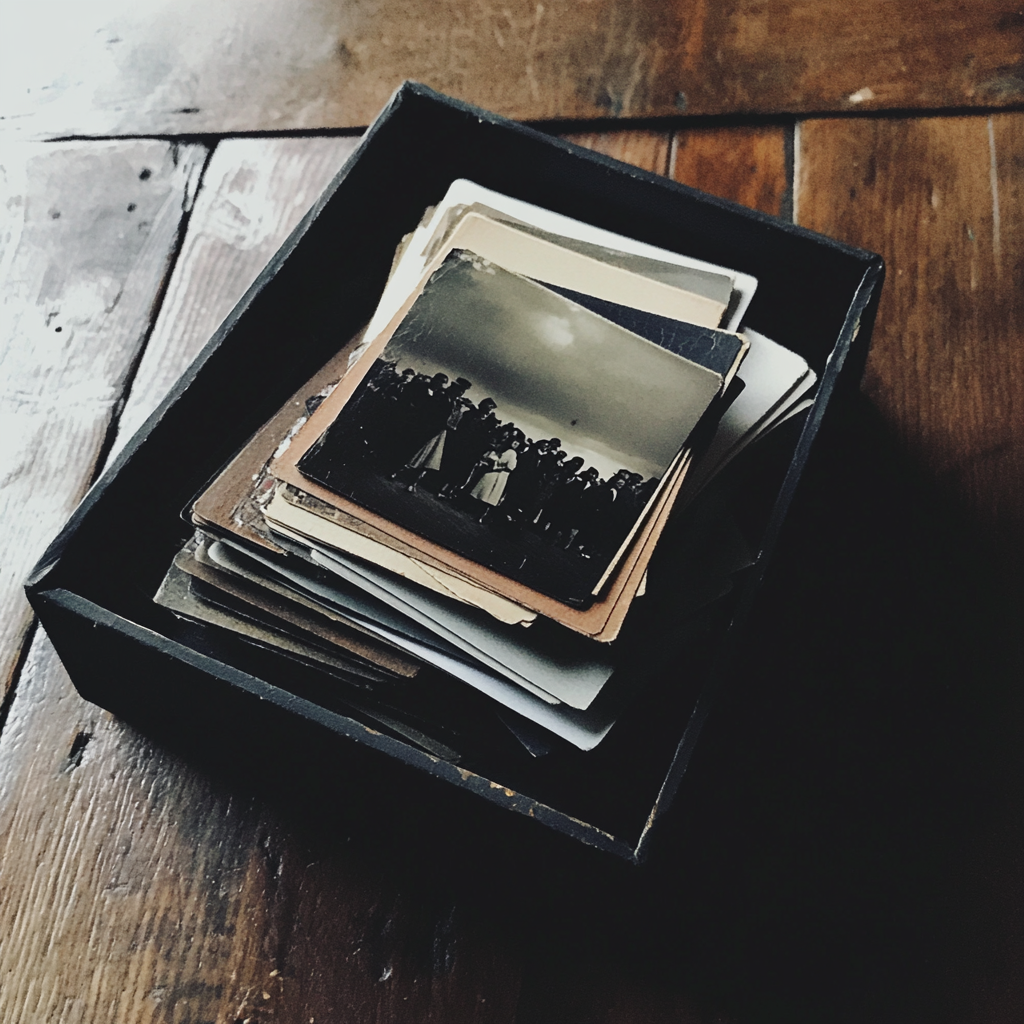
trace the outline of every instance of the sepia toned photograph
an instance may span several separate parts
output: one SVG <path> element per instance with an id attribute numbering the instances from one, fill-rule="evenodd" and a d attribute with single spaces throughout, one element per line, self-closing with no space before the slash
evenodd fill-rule
<path id="1" fill-rule="evenodd" d="M 298 463 L 301 474 L 399 525 L 529 587 L 579 608 L 591 603 L 600 580 L 652 498 L 660 481 L 718 389 L 721 377 L 619 327 L 553 291 L 459 249 L 436 270 L 342 411 Z"/>

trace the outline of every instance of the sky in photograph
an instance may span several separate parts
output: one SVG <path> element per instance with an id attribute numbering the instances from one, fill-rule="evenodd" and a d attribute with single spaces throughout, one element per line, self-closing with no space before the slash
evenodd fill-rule
<path id="1" fill-rule="evenodd" d="M 426 373 L 445 372 L 451 380 L 461 375 L 474 383 L 468 397 L 476 402 L 489 395 L 497 402 L 499 419 L 515 422 L 531 438 L 558 436 L 569 455 L 581 455 L 605 476 L 620 468 L 660 477 L 717 391 L 719 376 L 611 323 L 547 289 L 469 254 L 454 253 L 435 273 L 388 345 L 383 357 Z"/>

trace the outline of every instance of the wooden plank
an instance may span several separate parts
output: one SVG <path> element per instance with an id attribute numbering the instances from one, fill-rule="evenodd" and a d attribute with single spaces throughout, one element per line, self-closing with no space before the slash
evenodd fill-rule
<path id="1" fill-rule="evenodd" d="M 92 478 L 124 385 L 146 335 L 162 282 L 177 248 L 179 224 L 193 197 L 207 149 L 198 145 L 176 146 L 159 141 L 10 146 L 2 156 L 3 195 L 0 199 L 0 292 L 4 297 L 0 338 L 0 482 L 0 517 L 5 524 L 0 536 L 0 693 L 6 692 L 32 618 L 21 587 L 33 563 L 79 501 Z"/>
<path id="2" fill-rule="evenodd" d="M 816 629 L 817 658 L 807 659 L 805 695 L 834 673 L 845 682 L 844 728 L 857 735 L 848 752 L 871 751 L 862 761 L 878 795 L 863 821 L 913 820 L 912 827 L 886 825 L 882 877 L 863 892 L 893 891 L 882 911 L 887 921 L 914 921 L 931 979 L 912 985 L 914 1005 L 902 1018 L 935 1019 L 937 1014 L 915 1009 L 930 997 L 950 1018 L 991 1022 L 1018 1019 L 1024 1006 L 1020 838 L 1024 829 L 1024 704 L 1021 700 L 1024 543 L 1024 234 L 1024 114 L 925 119 L 809 121 L 799 126 L 796 207 L 798 222 L 884 254 L 887 275 L 863 388 L 884 423 L 846 442 L 846 472 L 865 494 L 832 472 L 832 487 L 856 513 L 845 517 L 835 498 L 819 502 L 819 515 L 834 521 L 831 537 L 845 536 L 854 555 L 819 550 L 815 571 L 803 575 L 808 619 L 814 602 L 827 609 Z M 883 878 L 902 872 L 906 883 L 898 889 Z M 858 860 L 868 861 L 854 841 L 849 844 Z M 876 945 L 874 936 L 862 935 L 861 946 Z M 849 836 L 861 827 L 850 817 Z"/>
<path id="3" fill-rule="evenodd" d="M 510 1021 L 517 993 L 515 972 L 502 960 L 502 940 L 488 939 L 447 894 L 401 884 L 400 874 L 374 863 L 359 836 L 349 845 L 342 833 L 331 845 L 300 838 L 260 801 L 225 790 L 76 695 L 45 637 L 33 644 L 0 745 L 0 970 L 0 1019 L 35 1024 L 101 1024 L 114 1020 L 145 1024 L 258 1021 L 304 1024 L 309 1021 L 358 1020 Z"/>
<path id="4" fill-rule="evenodd" d="M 113 1020 L 186 1024 L 247 1021 L 415 1020 L 509 1022 L 518 995 L 518 970 L 505 936 L 490 933 L 436 877 L 410 884 L 402 848 L 389 859 L 377 856 L 378 820 L 368 822 L 348 807 L 319 808 L 321 816 L 357 822 L 353 835 L 302 836 L 261 800 L 220 785 L 77 696 L 44 635 L 30 646 L 0 743 L 0 1020 L 100 1023 Z M 133 421 L 145 415 L 330 178 L 352 143 L 344 139 L 271 139 L 224 142 L 210 161 L 206 187 L 195 204 L 183 250 L 125 412 Z M 78 452 L 64 450 L 61 471 L 74 469 Z M 97 158 L 93 172 L 105 178 L 107 165 Z"/>
<path id="5" fill-rule="evenodd" d="M 3 63 L 10 85 L 0 98 L 3 130 L 26 135 L 195 133 L 361 126 L 368 123 L 403 79 L 412 79 L 518 119 L 554 119 L 1018 105 L 1024 92 L 1021 58 L 1024 18 L 1011 0 L 933 0 L 873 0 L 854 6 L 830 0 L 739 0 L 725 5 L 693 0 L 515 0 L 503 5 L 454 0 L 441 13 L 431 0 L 396 0 L 375 4 L 339 4 L 329 0 L 308 0 L 287 9 L 275 2 L 144 0 L 118 11 L 98 2 L 79 5 L 72 19 L 57 0 L 41 0 L 20 10 Z"/>
<path id="6" fill-rule="evenodd" d="M 358 144 L 357 137 L 238 139 L 220 141 L 213 153 L 190 222 L 189 229 L 158 318 L 120 420 L 115 451 L 137 429 L 216 330 Z"/>
<path id="7" fill-rule="evenodd" d="M 573 133 L 562 136 L 568 141 L 641 168 L 661 174 L 667 174 L 672 135 L 668 130 L 620 130 L 613 131 Z"/>
<path id="8" fill-rule="evenodd" d="M 746 125 L 657 131 L 653 129 L 571 133 L 561 136 L 569 141 L 642 168 L 666 175 L 679 182 L 777 216 L 791 215 L 791 163 L 792 128 L 784 125 L 750 126 Z"/>
<path id="9" fill-rule="evenodd" d="M 800 223 L 883 254 L 889 271 L 863 387 L 909 451 L 953 499 L 965 506 L 1019 568 L 1024 550 L 1024 292 L 1020 275 L 1024 262 L 1024 192 L 1020 175 L 1024 156 L 1024 114 L 1008 113 L 991 116 L 909 120 L 825 120 L 804 122 L 800 129 L 800 177 L 797 204 Z"/>
<path id="10" fill-rule="evenodd" d="M 675 180 L 776 216 L 791 217 L 791 127 L 779 125 L 687 128 L 674 133 L 669 176 Z"/>

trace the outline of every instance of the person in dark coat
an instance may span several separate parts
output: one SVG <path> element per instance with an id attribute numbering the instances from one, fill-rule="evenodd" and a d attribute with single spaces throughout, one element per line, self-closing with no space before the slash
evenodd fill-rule
<path id="1" fill-rule="evenodd" d="M 578 456 L 571 459 L 561 467 L 561 472 L 542 513 L 545 534 L 548 539 L 555 543 L 564 544 L 570 533 L 578 516 L 578 506 L 587 485 L 584 479 L 579 475 L 585 460 Z"/>
<path id="2" fill-rule="evenodd" d="M 541 532 L 546 521 L 544 511 L 546 505 L 563 474 L 563 464 L 567 454 L 561 450 L 561 440 L 557 437 L 538 442 L 544 448 L 539 457 L 536 473 L 537 481 L 535 492 L 525 511 L 527 521 L 537 530 Z"/>
<path id="3" fill-rule="evenodd" d="M 477 466 L 496 441 L 500 423 L 494 412 L 497 403 L 489 397 L 482 400 L 476 408 L 470 404 L 462 413 L 456 426 L 451 429 L 446 439 L 445 450 L 440 469 L 442 483 L 440 497 L 455 497 L 472 485 Z"/>
<path id="4" fill-rule="evenodd" d="M 448 377 L 443 373 L 436 373 L 431 377 L 425 374 L 418 374 L 404 388 L 401 397 L 402 410 L 395 427 L 399 465 L 392 474 L 393 479 L 400 472 L 423 446 L 443 430 L 451 410 L 451 401 L 446 392 Z"/>
<path id="5" fill-rule="evenodd" d="M 637 503 L 641 509 L 645 508 L 653 497 L 660 481 L 658 477 L 653 477 L 645 479 L 639 474 L 634 474 L 634 478 L 631 484 L 631 489 Z"/>
<path id="6" fill-rule="evenodd" d="M 361 416 L 360 435 L 366 450 L 372 458 L 382 465 L 387 466 L 393 464 L 404 410 L 403 394 L 406 387 L 416 377 L 413 368 L 406 368 L 399 373 L 392 363 L 391 372 L 380 374 L 371 384 L 365 411 Z"/>
<path id="7" fill-rule="evenodd" d="M 471 386 L 471 382 L 464 378 L 459 378 L 435 393 L 434 401 L 442 404 L 449 410 L 448 417 L 440 431 L 427 440 L 407 462 L 406 469 L 413 470 L 416 474 L 407 487 L 408 492 L 413 492 L 426 473 L 439 471 L 443 461 L 446 441 L 450 430 L 456 429 L 464 413 L 463 402 L 463 395 Z"/>
<path id="8" fill-rule="evenodd" d="M 600 485 L 599 471 L 591 466 L 575 477 L 578 482 L 571 507 L 566 509 L 565 521 L 558 541 L 565 551 L 577 550 L 576 544 L 577 538 L 589 516 L 587 494 Z"/>
<path id="9" fill-rule="evenodd" d="M 601 546 L 605 554 L 609 557 L 613 556 L 625 540 L 640 514 L 641 510 L 634 487 L 634 476 L 640 476 L 621 469 L 610 482 L 615 487 L 615 497 L 604 523 L 604 536 Z"/>
<path id="10" fill-rule="evenodd" d="M 581 497 L 580 506 L 580 524 L 575 543 L 576 551 L 587 558 L 597 558 L 606 557 L 610 537 L 609 528 L 609 520 L 618 497 L 618 491 L 626 482 L 617 474 L 608 481 L 600 481 L 587 489 Z"/>
<path id="11" fill-rule="evenodd" d="M 514 522 L 521 523 L 527 522 L 531 515 L 537 515 L 537 500 L 541 487 L 541 461 L 547 451 L 547 440 L 533 441 L 524 439 L 519 454 L 519 460 L 514 474 L 505 489 L 505 510 Z"/>

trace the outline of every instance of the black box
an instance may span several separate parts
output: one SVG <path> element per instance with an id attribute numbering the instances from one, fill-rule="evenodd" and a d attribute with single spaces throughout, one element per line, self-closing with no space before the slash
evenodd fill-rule
<path id="1" fill-rule="evenodd" d="M 142 726 L 201 730 L 206 742 L 241 743 L 251 753 L 252 728 L 258 728 L 262 748 L 297 730 L 337 744 L 375 769 L 371 748 L 636 863 L 644 857 L 654 824 L 671 803 L 730 652 L 734 649 L 827 405 L 858 387 L 884 270 L 880 258 L 544 135 L 412 84 L 404 85 L 369 130 L 354 154 L 173 390 L 90 493 L 38 564 L 26 588 L 32 603 L 81 695 Z M 271 652 L 257 651 L 214 627 L 184 623 L 151 600 L 172 558 L 190 532 L 180 513 L 256 430 L 370 317 L 388 275 L 395 246 L 458 177 L 625 235 L 755 275 L 760 283 L 745 323 L 801 354 L 820 377 L 814 408 L 747 451 L 729 470 L 728 488 L 758 559 L 735 594 L 685 635 L 674 635 L 671 619 L 651 621 L 672 587 L 655 555 L 643 623 L 626 630 L 642 692 L 595 752 L 565 751 L 516 766 L 500 755 L 454 766 L 331 707 L 329 681 Z M 686 530 L 684 521 L 671 523 L 663 545 L 670 550 L 672 531 Z"/>

